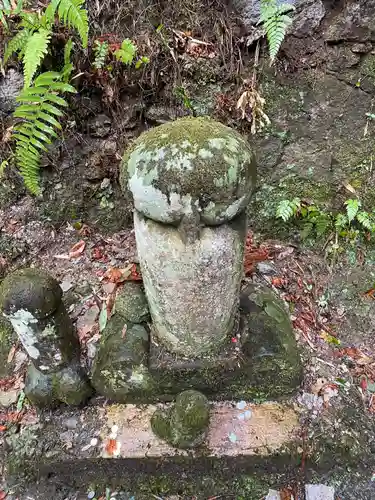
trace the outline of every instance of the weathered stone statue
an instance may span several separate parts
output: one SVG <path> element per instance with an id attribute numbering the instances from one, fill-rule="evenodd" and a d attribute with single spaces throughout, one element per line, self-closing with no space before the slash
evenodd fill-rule
<path id="1" fill-rule="evenodd" d="M 299 385 L 301 374 L 300 360 L 288 313 L 283 303 L 266 287 L 253 284 L 241 291 L 244 247 L 247 226 L 246 209 L 255 188 L 256 165 L 252 149 L 242 136 L 233 130 L 208 118 L 184 118 L 153 129 L 141 135 L 124 155 L 120 180 L 124 191 L 134 198 L 134 227 L 143 283 L 126 282 L 116 297 L 114 312 L 103 332 L 91 373 L 91 383 L 98 393 L 118 402 L 148 402 L 171 401 L 180 393 L 174 407 L 156 412 L 152 422 L 153 430 L 172 445 L 187 448 L 201 444 L 209 421 L 209 406 L 206 398 L 251 400 L 254 396 L 275 397 L 289 393 Z M 90 387 L 79 363 L 79 343 L 61 300 L 62 292 L 57 282 L 40 270 L 26 269 L 9 275 L 3 282 L 0 291 L 0 308 L 5 319 L 10 322 L 31 359 L 25 390 L 28 397 L 35 405 L 43 406 L 61 402 L 77 405 L 90 395 Z"/>
<path id="2" fill-rule="evenodd" d="M 81 368 L 79 358 L 80 351 L 78 338 L 75 333 L 70 319 L 62 302 L 62 291 L 57 281 L 43 271 L 34 269 L 23 269 L 7 276 L 2 283 L 0 290 L 0 308 L 4 317 L 10 322 L 31 361 L 26 379 L 25 392 L 29 400 L 37 406 L 52 406 L 59 401 L 71 404 L 81 404 L 92 392 L 87 379 Z"/>
<path id="3" fill-rule="evenodd" d="M 283 303 L 267 288 L 252 286 L 240 293 L 246 225 L 246 209 L 255 187 L 256 165 L 252 149 L 239 133 L 208 118 L 184 118 L 150 130 L 141 135 L 124 155 L 120 179 L 124 191 L 134 198 L 134 223 L 137 247 L 151 322 L 144 322 L 147 318 L 131 314 L 133 302 L 143 304 L 141 284 L 121 294 L 121 304 L 105 330 L 93 369 L 92 383 L 99 392 L 120 401 L 147 401 L 168 400 L 181 391 L 194 389 L 219 398 L 250 398 L 255 395 L 276 396 L 290 392 L 298 385 L 301 375 L 300 362 L 289 317 Z M 124 339 L 120 332 L 125 329 L 127 333 Z"/>

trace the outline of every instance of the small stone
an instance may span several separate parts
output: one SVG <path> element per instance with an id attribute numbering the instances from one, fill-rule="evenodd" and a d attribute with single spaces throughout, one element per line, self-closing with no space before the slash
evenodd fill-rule
<path id="1" fill-rule="evenodd" d="M 256 266 L 258 272 L 264 275 L 273 275 L 277 274 L 277 270 L 275 266 L 269 263 L 263 262 L 258 262 Z"/>
<path id="2" fill-rule="evenodd" d="M 237 409 L 241 410 L 245 409 L 246 405 L 246 402 L 245 401 L 241 401 L 236 404 Z"/>
<path id="3" fill-rule="evenodd" d="M 281 496 L 279 492 L 275 490 L 270 489 L 265 499 L 266 500 L 281 500 Z"/>
<path id="4" fill-rule="evenodd" d="M 90 491 L 89 493 L 88 491 L 87 498 L 90 500 L 92 500 L 95 496 L 95 491 Z"/>
<path id="5" fill-rule="evenodd" d="M 90 446 L 94 447 L 97 446 L 98 442 L 98 439 L 96 438 L 92 438 L 90 442 Z"/>
<path id="6" fill-rule="evenodd" d="M 141 325 L 128 322 L 119 314 L 115 313 L 107 323 L 102 335 L 92 367 L 91 383 L 99 394 L 117 401 L 125 402 L 130 394 L 151 394 L 153 389 L 153 382 L 147 366 L 149 347 L 149 335 L 145 328 Z"/>
<path id="7" fill-rule="evenodd" d="M 17 402 L 19 391 L 20 393 L 19 388 L 18 390 L 2 391 L 0 391 L 0 406 L 7 408 L 13 404 Z"/>
<path id="8" fill-rule="evenodd" d="M 149 315 L 148 305 L 146 297 L 141 284 L 127 280 L 117 295 L 114 308 L 117 313 L 133 323 L 141 323 L 146 321 Z"/>
<path id="9" fill-rule="evenodd" d="M 71 417 L 64 421 L 64 426 L 69 429 L 76 429 L 78 422 L 77 418 L 73 417 Z"/>
<path id="10" fill-rule="evenodd" d="M 305 487 L 306 500 L 335 500 L 334 488 L 332 487 L 321 484 L 311 485 L 313 484 L 306 484 Z"/>
<path id="11" fill-rule="evenodd" d="M 60 286 L 63 292 L 67 292 L 69 290 L 73 287 L 73 284 L 69 281 L 65 280 L 60 283 Z"/>
<path id="12" fill-rule="evenodd" d="M 97 137 L 102 138 L 106 137 L 110 134 L 111 130 L 111 119 L 107 115 L 103 114 L 99 114 L 88 121 L 89 132 L 92 137 Z"/>
<path id="13" fill-rule="evenodd" d="M 362 54 L 370 52 L 372 49 L 372 44 L 371 42 L 368 42 L 364 43 L 356 43 L 351 46 L 352 53 L 353 52 Z"/>
<path id="14" fill-rule="evenodd" d="M 209 423 L 209 416 L 210 406 L 206 397 L 198 391 L 189 390 L 183 392 L 177 396 L 175 405 L 165 411 L 161 410 L 157 410 L 152 417 L 151 424 L 154 433 L 174 446 L 183 449 L 196 447 L 202 444 L 206 436 Z"/>

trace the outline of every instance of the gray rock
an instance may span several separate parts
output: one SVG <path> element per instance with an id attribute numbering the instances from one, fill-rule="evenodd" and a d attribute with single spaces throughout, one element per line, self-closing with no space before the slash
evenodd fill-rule
<path id="1" fill-rule="evenodd" d="M 120 180 L 124 191 L 129 187 L 134 199 L 135 208 L 143 215 L 153 220 L 169 224 L 178 224 L 184 217 L 187 223 L 194 222 L 197 217 L 205 225 L 216 225 L 231 220 L 245 209 L 255 188 L 256 172 L 255 156 L 249 143 L 237 132 L 207 117 L 192 118 L 188 117 L 151 129 L 141 135 L 125 153 L 121 167 Z"/>
<path id="2" fill-rule="evenodd" d="M 338 14 L 327 27 L 324 36 L 325 40 L 329 42 L 349 41 L 366 42 L 375 40 L 375 0 L 358 0 L 354 2 L 346 2 Z"/>
<path id="3" fill-rule="evenodd" d="M 372 44 L 371 42 L 368 42 L 364 43 L 354 43 L 351 47 L 352 52 L 356 53 L 363 54 L 370 52 L 372 49 Z"/>
<path id="4" fill-rule="evenodd" d="M 158 124 L 163 124 L 189 114 L 189 112 L 180 108 L 162 105 L 163 104 L 154 104 L 145 110 L 144 115 L 145 119 L 153 123 Z"/>
<path id="5" fill-rule="evenodd" d="M 70 417 L 64 421 L 64 426 L 68 429 L 76 429 L 76 428 L 78 424 L 78 419 L 74 417 Z"/>
<path id="6" fill-rule="evenodd" d="M 245 219 L 215 227 L 205 227 L 201 230 L 199 239 L 193 242 L 184 242 L 174 226 L 164 225 L 145 218 L 136 212 L 134 222 L 137 245 L 145 290 L 153 323 L 153 333 L 161 343 L 173 352 L 192 357 L 219 350 L 234 327 L 238 305 L 240 283 L 243 271 L 243 256 L 246 225 Z"/>
<path id="7" fill-rule="evenodd" d="M 147 320 L 149 312 L 147 300 L 141 284 L 135 282 L 129 281 L 124 283 L 115 300 L 114 310 L 132 323 L 141 323 Z"/>
<path id="8" fill-rule="evenodd" d="M 10 390 L 8 391 L 0 391 L 0 407 L 6 407 L 6 408 L 10 406 L 16 402 L 18 398 L 19 390 Z"/>
<path id="9" fill-rule="evenodd" d="M 297 10 L 294 17 L 295 25 L 290 29 L 296 32 L 297 36 L 306 36 L 319 25 L 323 16 L 324 16 L 325 10 L 321 0 L 277 0 L 277 4 L 282 4 L 287 3 L 294 6 Z M 248 27 L 256 25 L 259 21 L 261 0 L 234 0 L 233 3 L 234 8 L 240 13 L 244 24 Z"/>
<path id="10" fill-rule="evenodd" d="M 140 395 L 153 392 L 153 384 L 147 368 L 149 344 L 149 335 L 143 326 L 133 324 L 127 321 L 119 314 L 114 314 L 103 331 L 99 347 L 94 360 L 91 378 L 91 383 L 98 392 L 108 398 L 123 402 L 127 401 L 128 395 Z"/>
<path id="11" fill-rule="evenodd" d="M 88 382 L 88 380 L 78 363 L 73 363 L 54 373 L 42 373 L 31 363 L 29 366 L 25 383 L 25 394 L 32 404 L 38 407 L 55 407 L 61 402 L 70 405 L 79 405 L 86 401 L 92 394 L 92 389 Z"/>
<path id="12" fill-rule="evenodd" d="M 2 77 L 0 72 L 0 116 L 5 116 L 14 111 L 16 104 L 16 98 L 19 94 L 23 86 L 23 75 L 14 69 L 9 69 L 5 76 L 6 77 Z"/>
<path id="13" fill-rule="evenodd" d="M 198 391 L 190 390 L 183 392 L 177 396 L 175 405 L 167 410 L 157 410 L 154 414 L 151 421 L 152 428 L 154 433 L 161 438 L 176 447 L 184 449 L 197 447 L 203 443 L 208 429 L 210 414 L 209 416 L 210 408 L 209 403 L 206 397 Z"/>
<path id="14" fill-rule="evenodd" d="M 256 264 L 257 271 L 262 274 L 265 275 L 273 275 L 277 274 L 277 270 L 275 266 L 269 263 L 264 262 L 260 262 Z"/>
<path id="15" fill-rule="evenodd" d="M 306 500 L 335 500 L 334 488 L 321 484 L 317 484 L 313 485 L 308 483 L 305 487 Z"/>
<path id="16" fill-rule="evenodd" d="M 322 0 L 314 0 L 309 2 L 307 1 L 299 4 L 300 8 L 298 12 L 293 16 L 293 21 L 288 33 L 298 37 L 307 37 L 312 35 L 319 27 L 321 22 L 324 17 L 326 12 Z"/>
<path id="17" fill-rule="evenodd" d="M 110 134 L 112 125 L 111 120 L 107 115 L 103 114 L 99 114 L 88 121 L 89 132 L 92 137 L 105 138 Z"/>
<path id="18" fill-rule="evenodd" d="M 350 68 L 357 65 L 360 61 L 360 55 L 352 51 L 350 47 L 346 46 L 333 46 L 327 48 L 328 58 L 327 64 L 327 68 L 332 71 L 340 72 L 345 68 Z"/>

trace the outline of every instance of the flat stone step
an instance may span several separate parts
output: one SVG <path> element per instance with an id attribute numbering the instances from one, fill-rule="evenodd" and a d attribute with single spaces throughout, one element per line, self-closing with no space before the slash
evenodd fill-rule
<path id="1" fill-rule="evenodd" d="M 229 480 L 234 474 L 267 472 L 267 477 L 271 479 L 273 471 L 279 473 L 295 466 L 297 457 L 298 415 L 291 405 L 269 402 L 257 405 L 216 402 L 211 406 L 211 419 L 206 442 L 201 448 L 193 450 L 181 450 L 173 448 L 155 436 L 151 429 L 150 419 L 158 405 L 111 404 L 104 406 L 95 405 L 79 410 L 68 408 L 42 414 L 40 423 L 22 426 L 20 433 L 9 439 L 6 461 L 8 477 L 18 477 L 26 473 L 29 478 L 45 476 L 76 485 L 94 483 L 138 484 L 156 477 L 171 477 L 176 485 L 180 481 L 194 482 L 199 474 L 214 486 L 223 481 L 231 485 Z M 269 490 L 263 487 L 264 495 Z"/>

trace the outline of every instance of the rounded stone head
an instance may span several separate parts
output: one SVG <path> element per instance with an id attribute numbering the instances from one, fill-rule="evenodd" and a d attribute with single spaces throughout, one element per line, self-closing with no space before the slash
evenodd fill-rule
<path id="1" fill-rule="evenodd" d="M 146 217 L 166 224 L 178 224 L 183 217 L 198 213 L 202 222 L 206 225 L 218 225 L 231 220 L 246 208 L 255 187 L 256 175 L 255 157 L 249 144 L 239 133 L 209 118 L 201 117 L 197 118 L 187 117 L 154 128 L 142 134 L 125 153 L 121 168 L 120 181 L 124 190 L 129 187 L 134 199 L 135 208 Z"/>
<path id="2" fill-rule="evenodd" d="M 62 298 L 62 290 L 57 281 L 41 269 L 26 268 L 14 272 L 8 275 L 3 281 L 0 288 L 0 309 L 7 315 L 11 314 L 19 310 L 25 310 L 33 314 L 34 318 L 41 319 L 46 318 L 56 310 L 61 302 Z"/>

